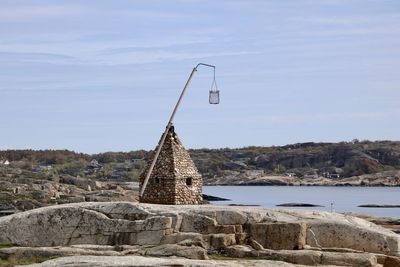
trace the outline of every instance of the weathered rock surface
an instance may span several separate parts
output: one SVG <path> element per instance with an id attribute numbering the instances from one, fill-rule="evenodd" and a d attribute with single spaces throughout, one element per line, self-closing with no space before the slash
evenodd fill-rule
<path id="1" fill-rule="evenodd" d="M 93 246 L 92 248 L 84 247 L 18 247 L 4 248 L 0 249 L 0 260 L 7 260 L 13 258 L 22 259 L 20 258 L 47 257 L 52 257 L 57 256 L 61 257 L 79 255 L 107 256 L 119 256 L 124 255 L 119 252 L 115 251 L 113 247 L 105 248 L 104 246 Z"/>
<path id="2" fill-rule="evenodd" d="M 101 182 L 83 178 L 79 178 L 68 175 L 54 176 L 47 177 L 41 173 L 37 178 L 27 178 L 31 176 L 23 172 L 22 174 L 11 168 L 3 169 L 0 164 L 0 217 L 5 215 L 47 206 L 57 204 L 73 203 L 86 201 L 95 202 L 124 201 L 138 201 L 138 192 L 132 188 L 132 183 Z"/>
<path id="3" fill-rule="evenodd" d="M 400 219 L 398 218 L 382 217 L 378 217 L 370 215 L 353 213 L 354 212 L 349 212 L 344 214 L 364 219 L 373 223 L 379 225 L 392 231 L 398 234 L 400 234 Z"/>
<path id="4" fill-rule="evenodd" d="M 82 245 L 74 245 L 70 247 L 16 247 L 0 249 L 0 259 L 4 260 L 41 257 L 61 257 L 82 255 L 101 256 L 121 256 L 134 255 L 150 257 L 164 257 L 176 256 L 184 258 L 206 260 L 202 264 L 208 265 L 215 263 L 212 261 L 207 261 L 208 258 L 205 250 L 196 246 L 185 246 L 174 244 L 168 244 L 156 246 L 132 246 L 128 245 L 116 246 Z M 329 266 L 352 266 L 377 267 L 377 256 L 367 253 L 346 251 L 346 253 L 306 250 L 277 250 L 279 251 L 262 249 L 257 251 L 247 246 L 239 245 L 234 245 L 223 249 L 224 254 L 230 257 L 241 258 L 256 258 L 269 261 L 263 262 L 270 264 L 270 261 L 278 262 L 274 265 L 265 265 L 268 266 L 281 266 L 279 262 L 285 262 L 307 266 L 314 266 L 318 265 Z M 398 266 L 399 258 L 393 257 L 384 257 L 379 262 L 385 266 Z M 240 264 L 247 266 L 254 266 L 249 263 L 240 260 Z M 100 257 L 96 259 L 99 263 L 104 257 Z M 153 261 L 150 259 L 147 264 L 151 265 Z M 184 264 L 192 264 L 192 262 L 188 262 Z M 59 264 L 58 260 L 54 265 Z M 96 258 L 92 258 L 94 263 Z M 178 264 L 180 260 L 178 262 L 173 264 Z"/>
<path id="5" fill-rule="evenodd" d="M 175 256 L 192 259 L 202 259 L 200 260 L 208 259 L 207 252 L 205 249 L 197 246 L 189 246 L 177 244 L 163 244 L 165 245 L 151 246 L 134 246 L 126 245 L 118 246 L 84 245 L 73 245 L 69 247 L 20 247 L 0 248 L 0 260 L 7 260 L 15 258 L 18 259 L 40 257 L 61 257 L 79 255 L 106 256 L 143 255 L 157 257 L 164 257 Z"/>
<path id="6" fill-rule="evenodd" d="M 0 249 L 0 258 L 6 259 L 14 255 L 25 257 L 35 253 L 46 256 L 93 255 L 142 255 L 160 257 L 176 256 L 193 259 L 208 259 L 207 254 L 224 254 L 235 257 L 255 257 L 267 260 L 283 261 L 295 264 L 312 265 L 363 266 L 377 266 L 377 257 L 382 265 L 388 255 L 399 256 L 400 236 L 392 232 L 360 218 L 327 212 L 279 210 L 255 207 L 191 206 L 175 206 L 133 203 L 129 202 L 82 202 L 41 208 L 0 218 L 0 244 L 11 244 L 33 248 L 18 248 Z M 39 247 L 54 247 L 45 249 Z"/>
<path id="7" fill-rule="evenodd" d="M 172 266 L 181 267 L 185 266 L 208 267 L 263 267 L 300 267 L 303 265 L 296 265 L 284 262 L 264 260 L 253 260 L 249 261 L 241 260 L 209 260 L 205 261 L 199 260 L 179 259 L 163 258 L 156 258 L 137 256 L 126 256 L 122 257 L 114 256 L 105 256 L 101 257 L 91 256 L 75 256 L 73 257 L 67 257 L 51 260 L 38 264 L 28 265 L 31 267 L 63 267 L 61 266 L 70 267 L 92 267 L 105 266 L 109 267 L 118 266 Z"/>
<path id="8" fill-rule="evenodd" d="M 384 262 L 383 267 L 396 267 L 400 266 L 400 258 L 396 257 L 386 257 L 385 261 Z"/>
<path id="9" fill-rule="evenodd" d="M 347 253 L 327 252 L 308 250 L 277 250 L 279 251 L 271 250 L 253 250 L 248 247 L 235 245 L 225 249 L 225 251 L 228 256 L 235 257 L 255 257 L 269 260 L 282 261 L 297 264 L 309 265 L 313 266 L 320 265 L 355 266 L 372 267 L 377 266 L 377 258 L 373 255 L 366 253 Z"/>
<path id="10" fill-rule="evenodd" d="M 255 240 L 265 248 L 268 249 L 280 250 L 283 249 L 288 249 L 292 250 L 301 249 L 306 245 L 306 223 L 298 223 L 286 222 L 284 223 L 259 223 L 251 224 L 248 226 L 250 234 L 254 240 Z"/>
<path id="11" fill-rule="evenodd" d="M 400 247 L 400 236 L 392 232 L 361 219 L 334 213 L 323 212 L 276 210 L 254 207 L 245 207 L 197 206 L 175 206 L 144 204 L 125 202 L 115 202 L 93 203 L 83 202 L 41 208 L 0 218 L 0 243 L 7 244 L 15 244 L 21 246 L 63 246 L 77 244 L 116 245 L 156 245 L 179 242 L 191 238 L 194 232 L 196 236 L 196 242 L 207 248 L 216 249 L 245 242 L 251 237 L 266 248 L 277 249 L 300 249 L 305 245 L 316 247 L 350 248 L 361 251 L 386 254 L 399 255 Z"/>

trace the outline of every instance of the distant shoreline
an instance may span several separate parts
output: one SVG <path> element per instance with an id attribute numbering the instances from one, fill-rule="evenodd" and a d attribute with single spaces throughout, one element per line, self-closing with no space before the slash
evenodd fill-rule
<path id="1" fill-rule="evenodd" d="M 266 184 L 203 184 L 203 186 L 263 186 L 274 187 L 272 186 L 281 187 L 288 187 L 286 186 L 295 187 L 309 187 L 313 186 L 324 187 L 400 187 L 400 184 L 396 185 L 346 185 L 342 184 L 336 185 L 316 184 Z"/>
<path id="2" fill-rule="evenodd" d="M 243 174 L 227 176 L 221 176 L 212 178 L 208 178 L 203 179 L 204 185 L 212 186 L 215 185 L 224 185 L 233 186 L 237 185 L 244 186 L 321 186 L 344 187 L 400 187 L 400 172 L 396 173 L 392 177 L 385 173 L 377 174 L 372 174 L 333 179 L 329 179 L 321 176 L 313 178 L 304 178 L 282 175 L 266 175 L 254 176 Z"/>

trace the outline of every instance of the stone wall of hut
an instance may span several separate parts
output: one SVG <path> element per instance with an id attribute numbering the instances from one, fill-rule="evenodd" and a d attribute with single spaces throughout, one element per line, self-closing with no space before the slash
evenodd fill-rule
<path id="1" fill-rule="evenodd" d="M 183 146 L 175 132 L 173 126 L 169 132 L 162 148 L 158 159 L 155 165 L 143 195 L 140 199 L 140 202 L 147 203 L 176 205 L 195 204 L 202 204 L 202 178 L 189 154 Z M 140 177 L 140 187 L 141 189 L 145 177 L 148 171 L 150 163 Z"/>

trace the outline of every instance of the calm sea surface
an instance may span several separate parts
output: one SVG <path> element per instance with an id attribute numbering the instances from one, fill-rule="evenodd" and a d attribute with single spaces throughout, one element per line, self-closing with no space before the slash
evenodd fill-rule
<path id="1" fill-rule="evenodd" d="M 312 186 L 216 186 L 204 186 L 202 191 L 206 194 L 231 199 L 231 201 L 223 201 L 213 202 L 213 204 L 218 205 L 238 204 L 259 205 L 263 207 L 274 208 L 283 208 L 275 206 L 284 203 L 306 203 L 320 205 L 325 207 L 291 208 L 288 209 L 302 209 L 331 211 L 331 203 L 333 203 L 333 210 L 337 212 L 353 212 L 374 215 L 384 217 L 400 218 L 400 208 L 361 208 L 356 206 L 364 204 L 385 204 L 400 205 L 400 187 L 334 187 Z"/>

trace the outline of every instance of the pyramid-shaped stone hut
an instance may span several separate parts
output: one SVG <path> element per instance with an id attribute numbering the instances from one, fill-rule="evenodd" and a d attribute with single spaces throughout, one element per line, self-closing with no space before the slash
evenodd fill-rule
<path id="1" fill-rule="evenodd" d="M 140 202 L 148 203 L 177 205 L 194 204 L 202 204 L 202 178 L 190 156 L 180 141 L 172 125 L 168 132 L 161 151 L 142 196 Z M 140 176 L 140 190 L 150 166 L 150 163 L 145 170 Z"/>

